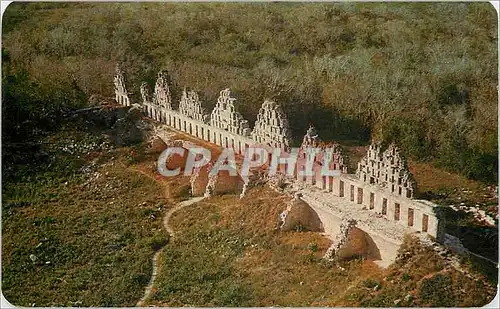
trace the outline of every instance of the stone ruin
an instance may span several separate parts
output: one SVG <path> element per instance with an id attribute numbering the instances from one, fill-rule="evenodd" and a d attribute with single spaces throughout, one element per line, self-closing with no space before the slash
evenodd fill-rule
<path id="1" fill-rule="evenodd" d="M 115 90 L 115 100 L 120 104 L 126 106 L 130 106 L 131 104 L 127 89 L 126 90 L 125 80 L 122 68 L 118 63 L 115 70 L 114 80 Z"/>
<path id="2" fill-rule="evenodd" d="M 170 91 L 168 84 L 168 74 L 164 71 L 160 71 L 156 82 L 154 91 L 153 104 L 161 107 L 168 110 L 172 110 L 172 103 Z"/>
<path id="3" fill-rule="evenodd" d="M 294 231 L 298 230 L 305 231 L 323 231 L 323 225 L 320 219 L 315 211 L 305 202 L 301 198 L 301 193 L 295 193 L 293 198 L 288 204 L 287 208 L 279 215 L 279 219 L 280 223 L 279 228 L 283 231 Z"/>
<path id="4" fill-rule="evenodd" d="M 181 100 L 180 100 L 179 104 L 179 112 L 184 115 L 192 119 L 200 121 L 207 124 L 208 119 L 208 115 L 203 107 L 198 95 L 195 91 L 183 89 Z"/>
<path id="5" fill-rule="evenodd" d="M 380 143 L 372 143 L 370 146 L 366 156 L 358 163 L 358 167 L 355 175 L 363 182 L 387 188 L 391 193 L 408 198 L 413 198 L 416 184 L 411 174 L 408 169 L 405 161 L 401 155 L 399 149 L 394 144 L 390 144 L 388 148 L 382 153 Z"/>
<path id="6" fill-rule="evenodd" d="M 290 145 L 291 134 L 289 129 L 288 120 L 282 109 L 276 102 L 272 101 L 266 100 L 260 108 L 254 128 L 252 132 L 252 138 L 258 143 L 266 143 L 274 147 L 284 146 L 287 150 Z"/>
<path id="7" fill-rule="evenodd" d="M 226 193 L 242 193 L 247 189 L 249 184 L 247 184 L 247 188 L 245 190 L 245 179 L 240 177 L 240 175 L 232 176 L 232 171 L 222 171 L 214 175 L 209 175 L 215 163 L 214 161 L 209 161 L 206 166 L 195 168 L 190 177 L 190 186 L 191 196 L 200 196 L 209 197 Z M 198 160 L 202 158 L 201 157 L 196 159 Z"/>
<path id="8" fill-rule="evenodd" d="M 320 142 L 319 136 L 315 128 L 316 127 L 310 126 L 306 132 L 306 133 L 303 138 L 302 144 L 301 144 L 300 148 L 303 149 L 310 147 L 318 147 L 318 146 Z"/>
<path id="9" fill-rule="evenodd" d="M 340 226 L 340 231 L 331 245 L 327 250 L 323 258 L 329 261 L 336 261 L 340 258 L 338 254 L 341 248 L 347 244 L 349 240 L 349 233 L 357 224 L 356 220 L 349 218 L 344 218 Z"/>
<path id="10" fill-rule="evenodd" d="M 140 91 L 143 102 L 143 104 L 147 104 L 151 102 L 151 92 L 149 87 L 147 83 L 145 82 L 143 82 L 140 87 Z"/>
<path id="11" fill-rule="evenodd" d="M 339 144 L 322 142 L 315 128 L 311 126 L 304 136 L 297 158 L 296 174 L 290 177 L 290 182 L 305 189 L 304 194 L 308 194 L 319 188 L 324 195 L 325 200 L 329 199 L 328 193 L 366 207 L 366 210 L 379 214 L 386 220 L 395 221 L 404 226 L 435 237 L 440 237 L 438 219 L 434 211 L 435 205 L 431 202 L 412 199 L 415 188 L 415 184 L 398 149 L 393 145 L 383 152 L 378 144 L 372 144 L 367 154 L 358 165 L 356 175 L 347 174 L 347 165 L 342 154 L 342 149 Z M 224 147 L 231 147 L 241 154 L 252 145 L 260 143 L 285 149 L 289 146 L 289 130 L 285 115 L 277 103 L 266 100 L 259 112 L 255 126 L 252 131 L 247 122 L 236 109 L 229 89 L 222 90 L 208 122 L 197 93 L 185 89 L 179 104 L 179 110 L 173 110 L 171 96 L 166 73 L 160 71 L 152 97 L 146 83 L 141 84 L 141 92 L 144 110 L 148 116 L 162 122 L 175 129 L 193 135 L 206 141 Z M 205 172 L 200 178 L 199 171 L 192 178 L 192 189 L 197 183 L 196 194 L 210 196 L 216 191 L 222 191 L 230 187 L 234 190 L 235 186 L 230 186 L 227 182 L 241 182 L 241 199 L 254 184 L 251 179 L 245 180 L 222 176 L 209 179 Z M 313 176 L 298 174 L 299 168 L 306 160 L 305 149 L 309 147 L 323 149 L 323 154 L 317 155 L 313 163 Z M 123 73 L 118 66 L 115 78 L 115 92 L 119 103 L 123 105 L 130 104 L 124 82 Z M 330 170 L 341 170 L 340 175 L 322 176 L 319 172 L 325 159 L 330 159 Z M 276 178 L 276 188 L 281 188 L 283 184 L 287 185 L 287 180 Z M 263 177 L 262 181 L 272 186 L 273 180 Z"/>
<path id="12" fill-rule="evenodd" d="M 302 160 L 306 159 L 307 155 L 306 150 L 309 148 L 319 148 L 320 150 L 319 154 L 315 156 L 314 167 L 316 170 L 320 169 L 325 157 L 329 160 L 331 169 L 338 170 L 345 174 L 347 173 L 347 165 L 344 161 L 344 157 L 342 153 L 342 149 L 340 145 L 336 143 L 324 143 L 320 138 L 314 126 L 310 126 L 303 138 L 303 140 L 298 154 L 298 158 Z"/>
<path id="13" fill-rule="evenodd" d="M 210 124 L 214 127 L 221 129 L 226 130 L 234 134 L 245 136 L 250 136 L 251 131 L 249 127 L 248 121 L 244 119 L 240 113 L 236 111 L 234 103 L 236 99 L 231 97 L 230 89 L 228 88 L 221 91 L 216 105 L 211 114 Z"/>

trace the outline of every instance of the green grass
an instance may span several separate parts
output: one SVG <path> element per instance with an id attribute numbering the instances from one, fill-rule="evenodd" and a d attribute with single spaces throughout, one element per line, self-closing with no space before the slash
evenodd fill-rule
<path id="1" fill-rule="evenodd" d="M 240 201 L 237 197 L 230 195 L 210 198 L 180 210 L 171 217 L 171 224 L 177 232 L 176 239 L 162 250 L 160 271 L 154 286 L 153 295 L 147 304 L 161 306 L 378 306 L 395 306 L 395 301 L 401 306 L 436 305 L 447 304 L 453 306 L 480 306 L 488 302 L 491 290 L 478 292 L 488 284 L 481 281 L 475 282 L 452 270 L 443 274 L 451 279 L 451 285 L 447 287 L 449 298 L 444 302 L 438 301 L 432 291 L 439 278 L 433 279 L 436 273 L 443 271 L 444 265 L 438 256 L 413 242 L 409 238 L 401 250 L 412 252 L 409 256 L 399 258 L 396 264 L 385 270 L 381 270 L 371 262 L 359 260 L 343 262 L 346 272 L 341 271 L 321 259 L 330 242 L 318 233 L 306 232 L 292 232 L 282 233 L 276 230 L 274 219 L 280 209 L 285 207 L 284 200 L 277 194 L 267 189 L 256 188 L 249 191 L 249 195 Z"/>
<path id="2" fill-rule="evenodd" d="M 141 296 L 151 274 L 151 258 L 155 249 L 168 239 L 161 227 L 161 215 L 165 207 L 162 188 L 154 181 L 123 166 L 126 149 L 111 149 L 103 151 L 94 161 L 94 167 L 87 173 L 81 171 L 81 167 L 91 165 L 84 151 L 78 151 L 71 155 L 60 151 L 58 142 L 62 143 L 73 138 L 80 147 L 100 138 L 76 129 L 71 129 L 46 138 L 47 143 L 45 149 L 52 157 L 51 163 L 17 168 L 12 172 L 18 176 L 2 183 L 2 290 L 4 295 L 12 304 L 22 306 L 133 306 Z M 36 256 L 36 260 L 32 262 L 30 255 Z M 153 213 L 156 219 L 151 219 Z"/>
<path id="3" fill-rule="evenodd" d="M 431 305 L 480 306 L 488 302 L 492 295 L 485 278 L 476 282 L 452 270 L 447 270 L 437 255 L 408 240 L 400 252 L 410 251 L 408 256 L 402 256 L 388 270 L 382 270 L 369 261 L 357 260 L 342 262 L 347 271 L 342 271 L 321 259 L 331 242 L 319 233 L 307 232 L 281 232 L 276 229 L 277 216 L 286 206 L 288 198 L 266 188 L 254 188 L 241 200 L 235 195 L 216 196 L 184 208 L 173 214 L 170 223 L 176 232 L 175 240 L 169 239 L 162 228 L 161 215 L 173 203 L 186 198 L 184 190 L 187 180 L 177 179 L 171 183 L 164 179 L 154 179 L 137 171 L 149 171 L 154 155 L 145 153 L 144 145 L 122 148 L 102 144 L 88 148 L 90 143 L 103 137 L 72 127 L 45 138 L 45 150 L 52 159 L 36 165 L 14 166 L 3 185 L 2 230 L 2 286 L 4 295 L 12 304 L 27 306 L 133 306 L 142 296 L 151 274 L 151 258 L 154 251 L 161 248 L 158 277 L 147 305 L 189 306 L 395 306 Z M 66 145 L 74 140 L 76 151 L 70 154 L 60 150 L 60 145 Z M 442 300 L 435 291 L 445 286 L 449 297 Z"/>

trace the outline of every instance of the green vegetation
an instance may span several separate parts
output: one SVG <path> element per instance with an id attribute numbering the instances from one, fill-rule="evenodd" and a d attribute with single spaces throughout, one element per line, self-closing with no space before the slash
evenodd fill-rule
<path id="1" fill-rule="evenodd" d="M 371 278 L 363 281 L 354 288 L 349 293 L 347 306 L 386 307 L 413 307 L 478 307 L 484 305 L 492 300 L 496 292 L 496 279 L 491 283 L 483 276 L 474 271 L 466 264 L 461 265 L 467 275 L 445 264 L 441 258 L 431 249 L 421 245 L 413 238 L 408 237 L 399 250 L 397 261 L 383 273 L 373 274 Z"/>
<path id="2" fill-rule="evenodd" d="M 152 175 L 151 166 L 156 157 L 144 151 L 143 144 L 127 147 L 112 145 L 113 133 L 107 125 L 86 126 L 66 117 L 72 110 L 94 104 L 102 98 L 111 101 L 115 63 L 124 62 L 130 91 L 137 100 L 141 80 L 153 84 L 158 70 L 165 69 L 171 73 L 174 102 L 185 85 L 199 91 L 207 108 L 213 107 L 220 89 L 231 87 L 243 115 L 252 122 L 264 98 L 271 98 L 283 105 L 290 119 L 294 139 L 297 144 L 310 123 L 316 126 L 322 139 L 341 141 L 358 157 L 371 138 L 397 142 L 420 174 L 415 176 L 431 199 L 443 201 L 478 202 L 479 182 L 469 182 L 466 177 L 495 184 L 497 177 L 497 35 L 495 10 L 488 3 L 28 3 L 12 3 L 3 18 L 2 51 L 2 293 L 16 306 L 132 306 L 139 300 L 150 277 L 152 252 L 161 248 L 158 277 L 149 304 L 161 305 L 230 306 L 482 306 L 490 299 L 498 271 L 471 259 L 461 266 L 479 270 L 489 278 L 475 281 L 448 267 L 434 253 L 407 240 L 398 262 L 385 272 L 368 261 L 356 260 L 344 263 L 345 272 L 320 261 L 329 243 L 321 234 L 308 232 L 281 233 L 275 230 L 277 214 L 284 208 L 284 197 L 260 188 L 252 189 L 243 201 L 234 196 L 215 197 L 183 209 L 171 217 L 178 235 L 171 241 L 160 226 L 165 206 L 188 197 L 188 181 L 175 180 L 170 191 Z M 448 221 L 468 246 L 480 246 L 480 253 L 496 259 L 496 234 L 485 228 L 470 227 L 470 218 L 452 213 Z M 445 192 L 470 185 L 475 193 L 469 197 L 464 192 Z M 431 164 L 463 174 L 462 178 L 431 167 Z M 492 208 L 497 202 L 484 197 L 480 207 Z"/>
<path id="3" fill-rule="evenodd" d="M 468 276 L 445 264 L 435 251 L 419 244 L 415 238 L 408 237 L 402 246 L 395 264 L 383 271 L 372 262 L 360 259 L 341 261 L 344 271 L 321 259 L 330 243 L 318 233 L 308 232 L 281 232 L 275 229 L 275 215 L 286 206 L 286 199 L 267 188 L 253 188 L 243 200 L 234 195 L 228 195 L 207 199 L 180 210 L 173 215 L 170 222 L 176 232 L 176 238 L 162 249 L 158 276 L 153 288 L 153 294 L 146 304 L 160 306 L 347 306 L 389 307 L 394 306 L 481 306 L 490 301 L 495 293 L 495 282 L 490 283 L 481 275 L 466 264 L 461 264 Z M 439 296 L 446 292 L 446 297 Z"/>
<path id="4" fill-rule="evenodd" d="M 9 85 L 16 85 L 16 89 L 27 89 L 34 95 L 27 101 L 72 105 L 91 95 L 110 96 L 113 92 L 111 81 L 116 61 L 125 62 L 130 90 L 138 97 L 140 81 L 153 83 L 157 70 L 166 69 L 172 74 L 174 98 L 178 99 L 181 88 L 187 86 L 199 90 L 208 108 L 214 104 L 219 90 L 229 86 L 239 99 L 238 107 L 246 118 L 253 121 L 264 98 L 273 98 L 285 106 L 297 142 L 310 122 L 316 125 L 322 138 L 366 143 L 372 138 L 397 142 L 409 156 L 421 161 L 428 161 L 470 177 L 495 183 L 497 178 L 497 35 L 495 9 L 488 3 L 210 3 L 77 3 L 73 4 L 15 3 L 8 7 L 3 23 L 3 59 L 15 68 L 4 73 L 4 94 L 10 103 L 4 105 L 4 132 L 15 124 L 16 115 L 25 113 L 23 92 L 10 90 Z"/>
<path id="5" fill-rule="evenodd" d="M 161 216 L 164 203 L 162 191 L 154 181 L 126 167 L 126 157 L 130 154 L 131 148 L 113 148 L 103 136 L 89 133 L 83 128 L 66 124 L 62 130 L 43 139 L 42 151 L 46 153 L 45 160 L 19 165 L 10 165 L 3 168 L 2 202 L 2 293 L 13 305 L 30 306 L 132 306 L 141 296 L 151 274 L 151 258 L 155 249 L 169 238 L 161 228 Z M 153 221 L 151 215 L 157 216 Z"/>

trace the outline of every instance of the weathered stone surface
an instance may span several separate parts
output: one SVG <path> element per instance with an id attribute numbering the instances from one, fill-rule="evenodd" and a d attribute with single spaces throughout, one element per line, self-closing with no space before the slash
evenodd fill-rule
<path id="1" fill-rule="evenodd" d="M 400 154 L 399 149 L 392 143 L 383 153 L 381 150 L 381 145 L 378 143 L 372 143 L 370 146 L 366 156 L 358 163 L 358 168 L 356 172 L 357 177 L 363 182 L 371 184 L 375 184 L 388 189 L 391 193 L 412 199 L 416 184 L 412 176 L 407 167 L 405 160 Z"/>
<path id="2" fill-rule="evenodd" d="M 280 218 L 281 222 L 280 229 L 284 231 L 294 231 L 298 230 L 311 231 L 324 231 L 322 223 L 320 219 L 316 213 L 307 203 L 300 199 L 300 195 L 298 192 L 290 202 L 286 210 L 280 214 Z"/>
<path id="3" fill-rule="evenodd" d="M 251 131 L 249 127 L 248 121 L 244 119 L 240 113 L 236 111 L 234 103 L 236 99 L 231 97 L 230 90 L 229 88 L 221 91 L 216 105 L 211 114 L 210 124 L 215 127 L 221 129 L 226 130 L 234 134 L 245 136 L 249 136 Z"/>
<path id="4" fill-rule="evenodd" d="M 128 92 L 126 88 L 124 75 L 123 71 L 120 65 L 118 64 L 117 64 L 114 77 L 115 93 L 115 98 L 116 102 L 122 105 L 126 106 L 130 106 L 131 104 L 128 94 Z"/>
<path id="5" fill-rule="evenodd" d="M 269 177 L 258 174 L 258 181 L 250 179 L 246 182 L 239 176 L 232 176 L 220 174 L 216 177 L 208 177 L 208 171 L 204 168 L 196 172 L 191 179 L 191 190 L 193 195 L 210 195 L 227 192 L 240 194 L 241 199 L 245 197 L 246 192 L 256 183 L 266 183 L 280 192 L 289 193 L 290 188 L 299 187 L 303 196 L 296 206 L 291 205 L 283 214 L 283 223 L 314 230 L 322 223 L 326 234 L 337 236 L 341 218 L 356 219 L 360 229 L 353 228 L 347 234 L 347 241 L 339 252 L 346 256 L 373 254 L 372 247 L 379 248 L 382 253 L 381 262 L 389 263 L 397 250 L 403 236 L 408 232 L 417 232 L 424 237 L 428 235 L 439 238 L 439 222 L 434 210 L 435 204 L 425 201 L 410 199 L 414 190 L 414 183 L 397 148 L 392 144 L 383 154 L 377 145 L 372 145 L 367 155 L 358 166 L 357 175 L 347 174 L 347 165 L 342 154 L 342 149 L 338 144 L 322 142 L 314 128 L 310 127 L 303 138 L 294 175 L 283 177 L 283 169 L 279 167 L 279 173 L 274 177 Z M 222 147 L 231 147 L 241 154 L 251 145 L 260 143 L 280 147 L 287 144 L 287 123 L 286 118 L 276 103 L 267 100 L 262 106 L 253 132 L 249 129 L 248 122 L 237 112 L 229 88 L 221 91 L 216 106 L 212 112 L 210 121 L 207 121 L 199 99 L 195 92 L 184 90 L 178 111 L 172 110 L 170 92 L 165 73 L 159 72 L 154 94 L 151 99 L 146 85 L 141 85 L 141 92 L 144 109 L 148 116 L 173 128 Z M 304 149 L 314 147 L 324 151 L 313 160 L 313 175 L 297 175 L 305 160 Z M 124 89 L 123 74 L 117 76 L 116 93 L 127 94 Z M 332 174 L 325 176 L 321 174 L 322 167 L 329 167 L 328 170 L 340 170 L 341 174 Z M 185 157 L 180 159 L 179 165 L 183 168 Z M 321 219 L 317 226 L 314 222 L 315 216 Z M 129 131 L 124 126 L 121 131 Z M 304 226 L 303 222 L 307 223 L 311 227 Z"/>
<path id="6" fill-rule="evenodd" d="M 282 109 L 276 102 L 272 101 L 266 100 L 260 108 L 254 128 L 252 132 L 252 138 L 258 143 L 268 144 L 269 146 L 276 147 L 283 149 L 287 149 L 290 145 L 291 134 L 289 129 L 288 120 Z"/>
<path id="7" fill-rule="evenodd" d="M 332 244 L 327 250 L 325 254 L 324 258 L 332 261 L 338 259 L 338 253 L 341 248 L 348 242 L 348 236 L 351 229 L 355 227 L 357 223 L 355 219 L 349 218 L 344 218 L 340 226 L 340 232 L 334 240 Z"/>
<path id="8" fill-rule="evenodd" d="M 306 132 L 306 133 L 303 138 L 302 145 L 301 143 L 301 148 L 313 147 L 317 147 L 318 146 L 320 141 L 319 136 L 315 128 L 316 127 L 310 126 Z"/>
<path id="9" fill-rule="evenodd" d="M 172 103 L 170 91 L 168 84 L 168 76 L 166 71 L 160 71 L 156 82 L 154 91 L 153 104 L 159 106 L 168 110 L 172 110 Z"/>
<path id="10" fill-rule="evenodd" d="M 146 104 L 151 102 L 151 92 L 149 87 L 147 83 L 146 82 L 142 82 L 140 89 L 141 95 L 143 102 L 143 104 Z"/>
<path id="11" fill-rule="evenodd" d="M 208 120 L 208 115 L 203 107 L 198 95 L 195 91 L 183 89 L 182 96 L 179 105 L 179 112 L 184 115 L 190 118 L 206 123 Z"/>
<path id="12" fill-rule="evenodd" d="M 297 170 L 304 168 L 308 155 L 307 151 L 316 148 L 319 150 L 314 159 L 313 167 L 315 178 L 320 174 L 323 167 L 323 164 L 329 162 L 328 165 L 330 170 L 337 170 L 343 173 L 347 173 L 347 165 L 344 161 L 344 157 L 342 153 L 342 149 L 339 144 L 332 142 L 328 143 L 322 142 L 314 126 L 310 126 L 303 139 L 298 155 Z"/>
<path id="13" fill-rule="evenodd" d="M 240 194 L 244 185 L 243 179 L 238 175 L 234 176 L 230 175 L 229 171 L 222 171 L 214 176 L 210 176 L 209 173 L 214 164 L 210 163 L 205 166 L 194 170 L 190 178 L 191 192 L 191 196 L 202 196 L 209 197 L 215 195 L 230 193 L 231 194 Z"/>

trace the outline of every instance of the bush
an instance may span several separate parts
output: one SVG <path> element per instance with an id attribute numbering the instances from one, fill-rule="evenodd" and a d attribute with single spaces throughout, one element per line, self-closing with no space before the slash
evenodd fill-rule
<path id="1" fill-rule="evenodd" d="M 423 280 L 421 286 L 419 290 L 419 295 L 421 302 L 423 306 L 442 307 L 450 307 L 457 303 L 452 289 L 452 283 L 451 279 L 449 275 L 443 274 L 437 274 L 431 278 Z"/>

